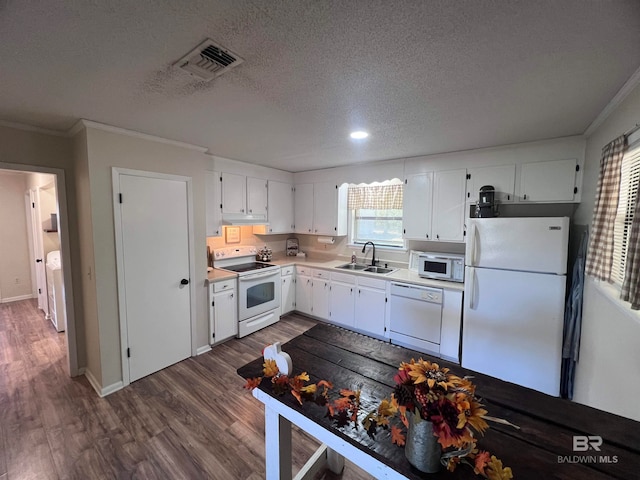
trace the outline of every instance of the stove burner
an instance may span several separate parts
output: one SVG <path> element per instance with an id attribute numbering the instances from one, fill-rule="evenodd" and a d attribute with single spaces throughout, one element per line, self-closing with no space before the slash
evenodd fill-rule
<path id="1" fill-rule="evenodd" d="M 254 270 L 258 270 L 270 267 L 274 267 L 275 265 L 264 263 L 259 263 L 255 262 L 253 263 L 249 263 L 222 267 L 223 269 L 233 271 L 238 273 L 251 271 Z"/>

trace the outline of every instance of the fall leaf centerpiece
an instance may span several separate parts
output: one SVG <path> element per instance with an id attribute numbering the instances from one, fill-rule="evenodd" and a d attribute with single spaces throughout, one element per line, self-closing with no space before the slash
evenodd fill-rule
<path id="1" fill-rule="evenodd" d="M 409 363 L 403 362 L 394 377 L 395 387 L 390 399 L 384 399 L 376 410 L 368 414 L 362 423 L 372 437 L 379 427 L 390 428 L 392 442 L 402 446 L 407 440 L 399 426 L 392 424 L 391 419 L 399 417 L 406 428 L 421 422 L 430 422 L 429 427 L 440 446 L 441 455 L 437 458 L 452 472 L 458 464 L 465 463 L 473 467 L 475 473 L 491 480 L 504 480 L 513 478 L 511 469 L 503 466 L 500 460 L 486 451 L 477 449 L 477 436 L 483 433 L 488 427 L 486 419 L 515 426 L 503 420 L 488 416 L 475 393 L 475 387 L 469 379 L 454 375 L 446 368 L 441 368 L 438 364 L 420 359 L 416 361 L 412 359 Z"/>

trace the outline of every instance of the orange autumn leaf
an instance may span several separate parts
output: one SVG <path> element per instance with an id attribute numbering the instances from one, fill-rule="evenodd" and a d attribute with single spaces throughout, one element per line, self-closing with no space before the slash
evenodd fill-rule
<path id="1" fill-rule="evenodd" d="M 302 405 L 302 399 L 300 394 L 301 393 L 295 390 L 291 390 L 291 394 L 297 399 L 300 405 Z"/>
<path id="2" fill-rule="evenodd" d="M 256 378 L 246 379 L 246 383 L 244 386 L 245 389 L 252 390 L 258 387 L 262 381 L 262 377 L 254 377 Z"/>
<path id="3" fill-rule="evenodd" d="M 337 399 L 333 402 L 333 407 L 339 411 L 341 411 L 346 410 L 350 408 L 351 404 L 350 398 L 346 397 L 342 397 Z"/>
<path id="4" fill-rule="evenodd" d="M 358 395 L 357 394 L 357 392 L 347 389 L 341 389 L 340 391 L 340 395 L 344 397 L 349 397 Z"/>
<path id="5" fill-rule="evenodd" d="M 275 360 L 270 359 L 266 359 L 263 365 L 263 371 L 265 376 L 268 377 L 273 377 L 279 374 L 279 370 L 275 361 Z"/>
<path id="6" fill-rule="evenodd" d="M 474 460 L 475 467 L 473 471 L 477 474 L 485 475 L 485 469 L 487 465 L 490 460 L 490 456 L 489 452 L 485 451 L 480 451 L 476 456 Z"/>
<path id="7" fill-rule="evenodd" d="M 401 429 L 395 426 L 391 426 L 391 437 L 392 443 L 401 446 L 405 445 L 405 437 Z"/>
<path id="8" fill-rule="evenodd" d="M 333 384 L 331 382 L 324 380 L 322 380 L 317 383 L 318 388 L 319 387 L 324 387 L 330 389 L 332 389 L 333 388 Z"/>

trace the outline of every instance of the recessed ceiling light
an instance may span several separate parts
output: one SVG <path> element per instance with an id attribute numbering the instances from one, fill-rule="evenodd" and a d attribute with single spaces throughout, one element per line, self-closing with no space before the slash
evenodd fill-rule
<path id="1" fill-rule="evenodd" d="M 369 135 L 367 132 L 363 131 L 353 131 L 355 132 L 351 132 L 350 137 L 353 139 L 364 139 L 368 137 Z"/>

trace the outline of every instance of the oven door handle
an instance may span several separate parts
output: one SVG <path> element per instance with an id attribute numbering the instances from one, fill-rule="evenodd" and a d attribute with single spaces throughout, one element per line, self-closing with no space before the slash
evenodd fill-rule
<path id="1" fill-rule="evenodd" d="M 272 276 L 276 276 L 279 274 L 277 270 L 276 271 L 272 270 L 273 271 L 262 272 L 248 275 L 240 276 L 239 275 L 239 279 L 242 283 L 242 281 L 249 281 L 260 278 Z"/>

